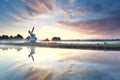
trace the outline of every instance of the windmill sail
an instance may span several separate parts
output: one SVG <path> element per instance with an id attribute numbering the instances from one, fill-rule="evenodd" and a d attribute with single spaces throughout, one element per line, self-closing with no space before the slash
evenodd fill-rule
<path id="1" fill-rule="evenodd" d="M 34 29 L 34 27 L 33 27 L 31 32 L 33 33 Z"/>

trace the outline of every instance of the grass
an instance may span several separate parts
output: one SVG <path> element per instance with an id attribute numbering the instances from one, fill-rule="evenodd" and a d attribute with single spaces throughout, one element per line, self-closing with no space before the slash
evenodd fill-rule
<path id="1" fill-rule="evenodd" d="M 27 42 L 25 43 L 0 43 L 1 44 L 7 45 L 11 45 L 24 46 L 32 46 L 43 47 L 47 47 L 60 48 L 64 48 L 77 49 L 87 49 L 100 50 L 116 50 L 120 51 L 120 43 L 114 44 L 72 44 L 58 43 L 39 43 L 41 42 L 31 43 Z"/>

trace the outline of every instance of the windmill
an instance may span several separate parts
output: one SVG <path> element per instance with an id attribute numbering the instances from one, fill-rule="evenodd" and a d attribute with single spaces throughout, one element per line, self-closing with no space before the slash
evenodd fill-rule
<path id="1" fill-rule="evenodd" d="M 29 38 L 30 42 L 35 42 L 36 40 L 35 34 L 33 33 L 34 29 L 34 27 L 33 27 L 31 32 L 30 30 L 28 31 L 30 35 L 30 40 Z"/>

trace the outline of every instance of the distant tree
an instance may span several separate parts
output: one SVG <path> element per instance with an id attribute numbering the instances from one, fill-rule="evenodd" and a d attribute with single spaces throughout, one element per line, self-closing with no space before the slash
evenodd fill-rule
<path id="1" fill-rule="evenodd" d="M 23 39 L 23 36 L 19 34 L 17 34 L 17 35 L 13 37 L 11 34 L 11 36 L 5 35 L 0 36 L 0 39 L 4 40 L 15 39 Z"/>
<path id="2" fill-rule="evenodd" d="M 14 37 L 12 35 L 8 38 L 10 39 L 13 39 Z"/>
<path id="3" fill-rule="evenodd" d="M 46 41 L 50 41 L 47 37 L 45 40 Z"/>
<path id="4" fill-rule="evenodd" d="M 2 39 L 8 39 L 10 38 L 6 35 L 2 35 Z"/>
<path id="5" fill-rule="evenodd" d="M 52 41 L 60 41 L 62 39 L 59 37 L 54 37 L 53 36 Z"/>
<path id="6" fill-rule="evenodd" d="M 23 39 L 23 36 L 19 34 L 16 34 L 18 35 L 13 38 L 15 39 Z"/>

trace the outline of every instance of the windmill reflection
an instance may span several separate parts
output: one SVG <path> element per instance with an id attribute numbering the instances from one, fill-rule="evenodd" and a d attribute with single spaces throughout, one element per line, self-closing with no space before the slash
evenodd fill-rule
<path id="1" fill-rule="evenodd" d="M 35 54 L 35 47 L 30 47 L 30 55 L 29 53 L 28 57 L 31 57 L 34 62 L 34 58 L 33 54 Z"/>

